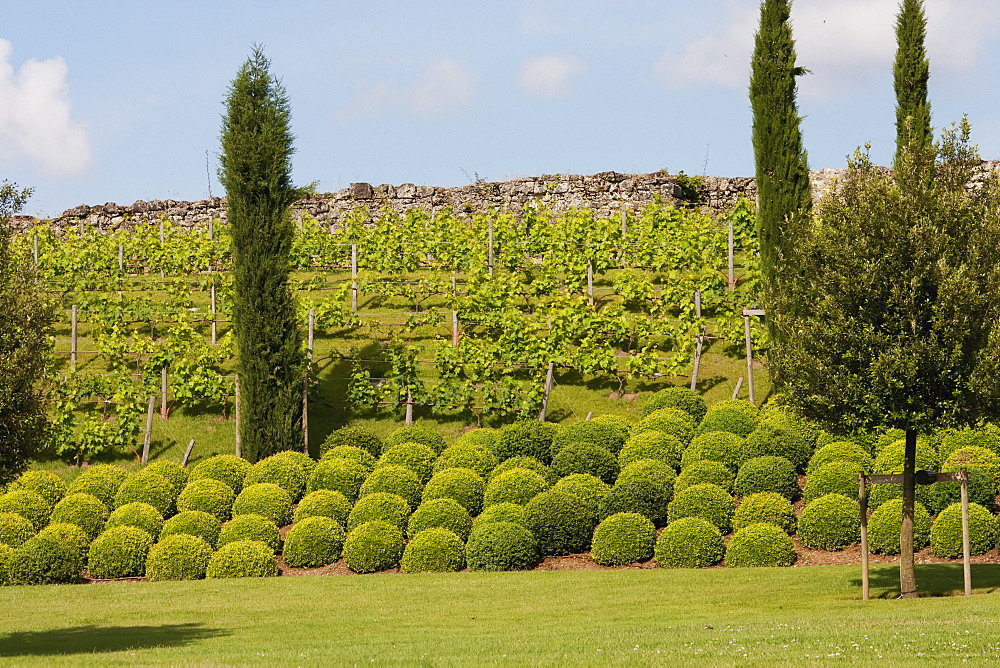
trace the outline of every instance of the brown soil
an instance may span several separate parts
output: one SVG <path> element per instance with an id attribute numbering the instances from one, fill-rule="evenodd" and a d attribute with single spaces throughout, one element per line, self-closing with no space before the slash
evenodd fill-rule
<path id="1" fill-rule="evenodd" d="M 619 399 L 631 402 L 633 402 L 637 399 L 638 395 L 637 393 L 621 393 L 617 391 L 611 391 L 607 397 L 609 399 L 615 400 Z"/>

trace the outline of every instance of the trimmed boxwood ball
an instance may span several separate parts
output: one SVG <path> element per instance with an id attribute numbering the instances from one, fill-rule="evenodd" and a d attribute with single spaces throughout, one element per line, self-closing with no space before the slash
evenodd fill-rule
<path id="1" fill-rule="evenodd" d="M 902 473 L 905 444 L 905 440 L 896 440 L 885 446 L 876 456 L 874 464 L 874 471 L 879 474 L 886 473 Z M 918 439 L 916 450 L 916 469 L 936 469 L 939 462 L 937 451 L 933 447 Z"/>
<path id="2" fill-rule="evenodd" d="M 599 512 L 599 517 L 605 517 L 619 513 L 638 513 L 648 518 L 655 526 L 660 527 L 666 525 L 668 508 L 671 498 L 671 492 L 662 485 L 647 479 L 636 478 L 623 481 L 619 481 L 614 485 Z"/>
<path id="3" fill-rule="evenodd" d="M 829 494 L 813 501 L 806 506 L 799 520 L 798 535 L 803 545 L 815 549 L 837 551 L 860 541 L 860 507 L 857 500 L 838 494 Z"/>
<path id="4" fill-rule="evenodd" d="M 663 486 L 668 493 L 668 502 L 672 497 L 677 474 L 674 469 L 663 461 L 651 459 L 642 459 L 631 462 L 621 469 L 615 484 L 621 484 L 625 482 L 637 479 L 647 480 Z"/>
<path id="5" fill-rule="evenodd" d="M 487 448 L 492 452 L 494 451 L 498 441 L 499 431 L 491 428 L 474 428 L 462 434 L 455 440 L 453 445 L 461 445 L 472 444 Z"/>
<path id="6" fill-rule="evenodd" d="M 701 517 L 687 517 L 673 521 L 662 531 L 655 544 L 654 555 L 657 564 L 662 568 L 703 568 L 717 564 L 723 559 L 724 547 L 721 533 L 715 525 Z"/>
<path id="7" fill-rule="evenodd" d="M 722 431 L 715 431 L 701 434 L 695 437 L 684 451 L 681 458 L 681 469 L 697 461 L 707 460 L 721 462 L 735 472 L 739 467 L 744 449 L 745 439 L 733 433 Z"/>
<path id="8" fill-rule="evenodd" d="M 356 503 L 350 514 L 347 525 L 349 531 L 365 523 L 377 520 L 393 524 L 401 529 L 405 529 L 411 510 L 407 501 L 397 494 L 380 492 L 370 494 L 363 497 Z"/>
<path id="9" fill-rule="evenodd" d="M 729 533 L 735 508 L 732 496 L 725 489 L 709 483 L 704 483 L 692 486 L 675 495 L 668 507 L 668 516 L 671 523 L 678 519 L 686 517 L 700 517 L 709 521 L 723 533 Z"/>
<path id="10" fill-rule="evenodd" d="M 801 493 L 794 465 L 786 458 L 775 456 L 763 456 L 750 459 L 740 467 L 734 485 L 735 494 L 740 497 L 744 497 L 761 492 L 775 492 L 791 500 L 797 499 Z"/>
<path id="11" fill-rule="evenodd" d="M 118 526 L 106 530 L 91 543 L 87 560 L 90 577 L 100 579 L 110 579 L 126 577 L 138 577 L 144 575 L 147 557 L 154 541 L 150 534 L 139 528 L 132 526 Z"/>
<path id="12" fill-rule="evenodd" d="M 309 517 L 320 516 L 330 517 L 346 527 L 352 505 L 342 493 L 329 490 L 318 490 L 306 495 L 298 504 L 294 512 L 294 522 L 297 523 Z"/>
<path id="13" fill-rule="evenodd" d="M 516 468 L 526 469 L 535 471 L 551 484 L 553 484 L 558 480 L 558 476 L 552 471 L 550 467 L 533 457 L 521 456 L 506 459 L 496 466 L 486 477 L 487 483 L 500 475 Z"/>
<path id="14" fill-rule="evenodd" d="M 355 426 L 353 427 L 343 427 L 330 433 L 320 447 L 320 455 L 325 456 L 327 452 L 339 446 L 350 446 L 360 448 L 369 452 L 373 457 L 377 457 L 382 453 L 383 441 L 376 433 L 364 427 Z"/>
<path id="15" fill-rule="evenodd" d="M 245 487 L 234 501 L 232 511 L 233 517 L 250 514 L 262 515 L 281 527 L 291 523 L 292 517 L 292 500 L 286 491 L 274 483 L 260 483 Z"/>
<path id="16" fill-rule="evenodd" d="M 10 584 L 7 575 L 7 565 L 11 558 L 14 552 L 14 548 L 0 542 L 0 586 Z"/>
<path id="17" fill-rule="evenodd" d="M 419 533 L 425 529 L 438 527 L 447 529 L 456 535 L 463 541 L 467 540 L 468 536 L 472 529 L 473 521 L 467 510 L 454 499 L 442 498 L 423 502 L 413 513 L 409 518 L 407 524 L 407 536 L 412 539 Z"/>
<path id="18" fill-rule="evenodd" d="M 6 574 L 9 583 L 15 585 L 58 584 L 78 582 L 83 565 L 83 555 L 66 541 L 49 538 L 40 538 L 36 536 L 14 549 L 7 562 Z"/>
<path id="19" fill-rule="evenodd" d="M 797 559 L 794 545 L 790 537 L 779 527 L 770 523 L 754 523 L 739 529 L 730 540 L 726 550 L 726 567 L 790 567 Z"/>
<path id="20" fill-rule="evenodd" d="M 120 507 L 111 513 L 105 525 L 105 530 L 119 526 L 131 526 L 139 528 L 145 531 L 154 539 L 158 537 L 164 525 L 163 515 L 151 505 L 140 502 L 136 502 Z"/>
<path id="21" fill-rule="evenodd" d="M 273 577 L 279 575 L 279 568 L 275 555 L 267 545 L 261 542 L 248 540 L 230 543 L 222 547 L 212 555 L 206 570 L 206 577 L 211 579 L 257 577 Z"/>
<path id="22" fill-rule="evenodd" d="M 44 498 L 50 507 L 54 507 L 66 494 L 68 487 L 65 482 L 51 471 L 43 470 L 27 471 L 9 485 L 8 491 L 27 489 L 36 493 Z"/>
<path id="23" fill-rule="evenodd" d="M 367 473 L 374 469 L 377 459 L 371 453 L 364 449 L 352 446 L 341 445 L 343 446 L 337 446 L 329 450 L 323 455 L 322 460 L 339 458 L 348 460 L 359 464 Z"/>
<path id="24" fill-rule="evenodd" d="M 506 522 L 518 524 L 527 527 L 525 506 L 513 503 L 506 502 L 495 504 L 485 509 L 474 519 L 474 527 L 483 524 L 493 522 Z"/>
<path id="25" fill-rule="evenodd" d="M 431 447 L 415 442 L 406 442 L 386 447 L 376 465 L 376 469 L 387 466 L 402 466 L 408 468 L 416 473 L 421 483 L 426 483 L 432 475 L 435 461 L 438 455 Z"/>
<path id="26" fill-rule="evenodd" d="M 133 502 L 143 502 L 153 506 L 164 516 L 173 514 L 178 493 L 171 482 L 160 474 L 143 470 L 131 475 L 123 482 L 115 496 L 114 508 L 117 508 Z"/>
<path id="27" fill-rule="evenodd" d="M 462 505 L 473 516 L 478 515 L 483 506 L 483 501 L 486 485 L 484 479 L 471 469 L 461 468 L 450 468 L 435 474 L 424 488 L 421 500 L 426 501 L 441 498 L 452 498 Z"/>
<path id="28" fill-rule="evenodd" d="M 689 443 L 695 434 L 697 423 L 689 414 L 682 410 L 674 408 L 661 408 L 650 413 L 631 429 L 630 435 L 634 436 L 651 431 L 661 432 L 675 437 L 685 445 Z"/>
<path id="29" fill-rule="evenodd" d="M 351 530 L 345 539 L 342 556 L 347 566 L 353 571 L 359 573 L 372 573 L 391 569 L 398 565 L 404 551 L 403 531 L 397 526 L 386 522 L 376 520 L 361 525 Z"/>
<path id="30" fill-rule="evenodd" d="M 674 494 L 696 484 L 709 483 L 717 485 L 731 492 L 734 480 L 734 474 L 726 465 L 718 461 L 700 460 L 691 463 L 680 472 L 674 484 Z"/>
<path id="31" fill-rule="evenodd" d="M 80 554 L 81 559 L 86 557 L 91 543 L 91 539 L 82 528 L 74 524 L 64 523 L 57 523 L 55 524 L 50 524 L 37 533 L 37 537 L 50 540 L 61 541 L 66 543 Z"/>
<path id="32" fill-rule="evenodd" d="M 743 411 L 733 408 L 714 408 L 708 411 L 696 430 L 698 435 L 719 431 L 732 433 L 743 438 L 747 437 L 756 427 L 756 420 Z"/>
<path id="33" fill-rule="evenodd" d="M 861 466 L 853 462 L 843 461 L 831 461 L 813 470 L 807 477 L 803 492 L 803 500 L 807 504 L 816 499 L 827 494 L 836 493 L 850 497 L 857 496 L 859 475 L 862 471 Z"/>
<path id="34" fill-rule="evenodd" d="M 165 521 L 160 534 L 161 543 L 167 536 L 180 535 L 189 535 L 199 537 L 213 548 L 217 545 L 222 523 L 216 516 L 202 511 L 192 510 L 181 512 Z"/>
<path id="35" fill-rule="evenodd" d="M 295 524 L 286 536 L 282 557 L 288 565 L 294 567 L 319 567 L 331 564 L 338 560 L 344 545 L 345 533 L 341 525 L 335 520 L 328 517 L 317 516 L 307 518 Z"/>
<path id="36" fill-rule="evenodd" d="M 238 516 L 222 526 L 217 543 L 219 548 L 228 544 L 241 541 L 258 541 L 265 544 L 274 552 L 278 552 L 281 546 L 280 531 L 276 524 L 271 520 L 261 515 L 253 514 L 247 514 Z"/>
<path id="37" fill-rule="evenodd" d="M 307 492 L 324 489 L 341 492 L 351 503 L 358 498 L 359 491 L 368 474 L 368 470 L 357 462 L 342 458 L 327 458 L 320 461 L 308 480 L 307 485 Z"/>
<path id="38" fill-rule="evenodd" d="M 19 514 L 8 512 L 0 512 L 0 543 L 15 549 L 29 539 L 35 536 L 36 532 L 31 521 Z"/>
<path id="39" fill-rule="evenodd" d="M 195 535 L 187 533 L 178 533 L 167 535 L 161 534 L 161 540 L 151 548 L 147 557 L 145 572 L 148 581 L 174 581 L 203 579 L 213 553 L 212 547 L 203 539 Z M 201 513 L 215 520 L 212 516 Z"/>
<path id="40" fill-rule="evenodd" d="M 231 516 L 233 503 L 237 497 L 230 486 L 220 480 L 209 478 L 203 478 L 188 483 L 178 497 L 176 504 L 178 512 L 193 511 L 200 511 L 208 513 L 216 517 L 220 522 L 228 520 Z"/>
<path id="41" fill-rule="evenodd" d="M 608 449 L 589 442 L 576 442 L 565 445 L 553 459 L 550 467 L 554 474 L 560 478 L 570 475 L 582 473 L 592 475 L 609 484 L 614 483 L 619 471 L 619 464 L 617 458 Z"/>
<path id="42" fill-rule="evenodd" d="M 86 469 L 75 479 L 71 482 L 67 490 L 66 495 L 78 493 L 85 493 L 93 495 L 110 508 L 114 502 L 114 497 L 119 487 L 129 474 L 124 468 L 107 464 L 99 464 Z"/>
<path id="43" fill-rule="evenodd" d="M 769 402 L 760 412 L 758 416 L 758 425 L 770 425 L 796 434 L 805 444 L 810 455 L 815 451 L 817 440 L 821 432 L 819 425 L 813 423 L 784 407 Z"/>
<path id="44" fill-rule="evenodd" d="M 424 529 L 415 535 L 405 548 L 401 561 L 401 570 L 405 573 L 438 572 L 456 572 L 465 567 L 465 546 L 460 537 L 448 529 L 437 527 Z"/>
<path id="45" fill-rule="evenodd" d="M 500 463 L 491 450 L 485 446 L 471 442 L 457 443 L 444 450 L 434 463 L 433 468 L 433 474 L 449 468 L 466 468 L 474 470 L 480 475 L 485 477 Z"/>
<path id="46" fill-rule="evenodd" d="M 823 465 L 835 461 L 843 461 L 855 463 L 863 472 L 872 472 L 874 461 L 860 446 L 848 441 L 836 441 L 820 447 L 812 456 L 807 466 L 806 473 L 810 474 Z"/>
<path id="47" fill-rule="evenodd" d="M 944 558 L 957 558 L 963 555 L 961 503 L 956 503 L 944 509 L 935 519 L 931 527 L 930 538 L 931 551 L 936 556 Z M 996 545 L 998 532 L 997 519 L 981 506 L 974 503 L 969 503 L 969 521 L 970 551 L 972 555 L 984 554 Z"/>
<path id="48" fill-rule="evenodd" d="M 611 491 L 611 486 L 594 476 L 587 474 L 573 474 L 559 480 L 552 488 L 553 490 L 573 494 L 584 501 L 596 515 L 601 511 Z"/>
<path id="49" fill-rule="evenodd" d="M 646 400 L 642 407 L 641 414 L 644 417 L 661 408 L 676 408 L 684 411 L 697 423 L 703 419 L 708 409 L 704 399 L 697 393 L 685 387 L 669 387 L 658 391 Z"/>
<path id="50" fill-rule="evenodd" d="M 745 438 L 744 455 L 749 458 L 764 456 L 782 457 L 792 462 L 796 470 L 804 471 L 812 452 L 806 440 L 798 433 L 784 426 L 768 423 L 762 423 Z"/>
<path id="51" fill-rule="evenodd" d="M 715 411 L 724 409 L 731 410 L 736 410 L 753 419 L 756 420 L 760 413 L 760 409 L 757 406 L 746 399 L 725 399 L 717 402 L 710 407 L 708 411 L 709 414 Z"/>
<path id="52" fill-rule="evenodd" d="M 968 490 L 968 500 L 982 506 L 992 513 L 996 508 L 997 480 L 990 471 L 979 468 L 972 467 L 967 469 L 969 475 Z M 930 485 L 930 506 L 933 512 L 938 513 L 948 506 L 961 500 L 961 485 L 957 482 L 940 482 Z M 958 469 L 948 466 L 941 466 L 941 472 L 952 472 Z"/>
<path id="53" fill-rule="evenodd" d="M 304 492 L 309 475 L 299 463 L 279 453 L 261 460 L 252 466 L 245 479 L 244 485 L 248 487 L 256 484 L 267 483 L 275 484 L 285 490 L 294 502 L 301 498 Z"/>
<path id="54" fill-rule="evenodd" d="M 395 445 L 409 442 L 413 442 L 425 445 L 431 448 L 436 453 L 441 453 L 446 447 L 446 443 L 443 437 L 437 432 L 431 428 L 415 425 L 399 427 L 384 440 L 383 448 L 382 452 Z"/>
<path id="55" fill-rule="evenodd" d="M 367 478 L 359 490 L 359 497 L 363 498 L 369 494 L 382 492 L 396 494 L 406 500 L 410 508 L 419 506 L 424 486 L 417 474 L 408 468 L 396 465 L 387 465 L 376 468 Z"/>
<path id="56" fill-rule="evenodd" d="M 656 529 L 650 520 L 644 516 L 636 513 L 617 513 L 606 518 L 597 526 L 592 539 L 591 555 L 596 563 L 606 566 L 620 566 L 633 563 L 647 561 L 653 556 L 656 539 Z"/>
<path id="57" fill-rule="evenodd" d="M 992 424 L 987 424 L 978 428 L 966 428 L 958 430 L 953 430 L 943 435 L 939 448 L 940 456 L 945 459 L 955 450 L 971 446 L 983 447 L 1000 455 L 1000 428 Z"/>
<path id="58" fill-rule="evenodd" d="M 318 462 L 308 454 L 295 450 L 283 450 L 272 456 L 293 462 L 299 465 L 305 472 L 307 478 L 314 470 Z"/>
<path id="59" fill-rule="evenodd" d="M 145 466 L 142 470 L 159 474 L 171 482 L 177 495 L 184 488 L 187 483 L 189 475 L 188 471 L 175 462 L 165 460 L 161 460 Z"/>
<path id="60" fill-rule="evenodd" d="M 542 555 L 564 555 L 586 551 L 589 547 L 597 520 L 596 514 L 583 500 L 569 493 L 550 490 L 539 494 L 526 504 L 526 525 L 536 538 Z"/>
<path id="61" fill-rule="evenodd" d="M 53 511 L 50 519 L 50 523 L 70 523 L 81 527 L 91 539 L 95 538 L 102 530 L 110 514 L 108 508 L 94 496 L 83 493 L 76 493 L 67 496 L 57 504 Z"/>
<path id="62" fill-rule="evenodd" d="M 795 533 L 797 525 L 797 517 L 790 501 L 785 497 L 773 492 L 761 492 L 744 497 L 735 511 L 733 519 L 733 528 L 737 531 L 752 524 L 763 523 L 774 524 L 790 535 Z"/>
<path id="63" fill-rule="evenodd" d="M 15 513 L 29 520 L 36 532 L 48 524 L 53 509 L 42 495 L 28 489 L 18 489 L 7 493 L 0 497 L 0 512 Z"/>
<path id="64" fill-rule="evenodd" d="M 599 446 L 614 454 L 619 452 L 627 439 L 628 434 L 611 424 L 589 420 L 585 420 L 562 427 L 556 432 L 552 442 L 552 457 L 555 458 L 562 448 L 572 443 L 583 442 L 591 443 Z"/>
<path id="65" fill-rule="evenodd" d="M 662 461 L 676 470 L 680 467 L 681 456 L 685 446 L 680 440 L 671 435 L 655 431 L 650 431 L 630 437 L 619 453 L 619 464 L 623 468 L 632 462 L 645 459 L 653 459 Z"/>
<path id="66" fill-rule="evenodd" d="M 621 415 L 609 414 L 598 415 L 594 417 L 589 421 L 609 426 L 616 431 L 619 440 L 623 443 L 628 440 L 631 430 L 635 423 Z"/>
<path id="67" fill-rule="evenodd" d="M 194 467 L 189 476 L 188 484 L 207 478 L 221 481 L 230 487 L 234 494 L 238 494 L 242 490 L 246 476 L 252 466 L 248 461 L 230 454 L 222 454 L 210 457 L 200 462 Z"/>
<path id="68" fill-rule="evenodd" d="M 538 563 L 539 557 L 538 543 L 530 530 L 520 524 L 509 522 L 496 522 L 480 523 L 476 522 L 466 546 L 466 558 L 469 569 L 473 571 L 507 571 L 530 570 Z"/>
<path id="69" fill-rule="evenodd" d="M 486 487 L 483 504 L 485 508 L 496 503 L 511 502 L 525 505 L 538 494 L 549 489 L 549 483 L 536 472 L 527 469 L 515 468 L 497 476 L 490 481 Z"/>
<path id="70" fill-rule="evenodd" d="M 987 474 L 995 480 L 1000 472 L 1000 455 L 986 448 L 977 446 L 967 446 L 954 450 L 941 465 L 941 471 L 958 471 L 962 468 L 981 471 Z"/>
<path id="71" fill-rule="evenodd" d="M 902 513 L 902 499 L 893 499 L 880 506 L 871 516 L 868 520 L 868 542 L 869 548 L 873 553 L 880 554 L 895 555 L 900 553 L 900 536 Z M 931 516 L 923 505 L 917 502 L 914 507 L 914 518 L 913 531 L 914 549 L 919 550 L 927 546 L 930 542 Z"/>
<path id="72" fill-rule="evenodd" d="M 530 420 L 507 425 L 500 430 L 494 452 L 501 461 L 514 457 L 524 456 L 534 458 L 547 465 L 551 460 L 552 442 L 558 429 L 557 425 Z"/>

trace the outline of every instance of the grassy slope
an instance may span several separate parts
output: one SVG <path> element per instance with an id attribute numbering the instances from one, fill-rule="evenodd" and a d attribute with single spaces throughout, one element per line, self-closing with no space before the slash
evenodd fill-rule
<path id="1" fill-rule="evenodd" d="M 860 664 L 920 663 L 930 658 L 984 662 L 1000 656 L 997 628 L 1000 611 L 995 596 L 860 601 L 857 566 L 792 569 L 626 570 L 591 572 L 470 573 L 414 576 L 344 576 L 174 583 L 0 588 L 0 659 L 28 663 L 237 663 L 294 664 L 425 663 L 431 664 L 536 663 L 584 664 L 689 662 L 697 658 L 720 664 L 799 664 L 829 658 Z M 918 578 L 925 593 L 955 593 L 961 586 L 961 566 L 918 565 Z M 973 566 L 977 595 L 1000 588 L 1000 566 Z M 898 571 L 890 566 L 873 569 L 874 595 L 894 590 Z"/>

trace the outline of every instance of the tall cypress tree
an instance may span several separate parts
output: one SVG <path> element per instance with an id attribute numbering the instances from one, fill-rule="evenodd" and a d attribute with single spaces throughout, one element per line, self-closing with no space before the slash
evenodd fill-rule
<path id="1" fill-rule="evenodd" d="M 238 353 L 237 372 L 240 378 L 243 456 L 253 462 L 279 451 L 302 446 L 301 417 L 302 340 L 289 281 L 293 228 L 289 208 L 298 193 L 292 185 L 290 159 L 293 152 L 289 102 L 282 84 L 270 74 L 270 64 L 261 47 L 256 47 L 229 87 L 221 138 L 222 148 L 220 180 L 227 192 L 227 212 L 232 236 L 234 263 L 233 319 Z"/>
<path id="2" fill-rule="evenodd" d="M 896 115 L 896 126 L 897 136 L 895 161 L 897 165 L 903 156 L 904 147 L 912 146 L 911 156 L 928 154 L 933 141 L 931 125 L 931 115 L 928 97 L 929 64 L 924 44 L 926 33 L 926 20 L 922 0 L 902 0 L 896 23 L 897 50 L 894 65 L 894 85 L 897 102 Z"/>

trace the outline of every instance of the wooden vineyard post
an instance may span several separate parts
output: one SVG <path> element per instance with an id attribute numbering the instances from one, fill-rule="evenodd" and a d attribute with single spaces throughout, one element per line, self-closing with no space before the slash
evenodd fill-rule
<path id="1" fill-rule="evenodd" d="M 307 354 L 307 363 L 303 375 L 302 400 L 302 419 L 303 441 L 303 452 L 308 455 L 309 451 L 308 418 L 308 402 L 309 394 L 308 390 L 309 378 L 313 357 L 314 330 L 315 318 L 315 309 L 310 309 L 308 315 Z"/>
<path id="2" fill-rule="evenodd" d="M 216 286 L 214 280 L 210 288 L 211 312 L 212 315 L 211 320 L 211 345 L 217 345 L 217 315 L 216 292 Z"/>
<path id="3" fill-rule="evenodd" d="M 190 439 L 189 443 L 186 449 L 183 457 L 180 463 L 181 467 L 186 467 L 195 443 L 195 439 Z"/>
<path id="4" fill-rule="evenodd" d="M 77 358 L 78 326 L 78 308 L 75 303 L 71 308 L 71 339 L 70 362 L 71 368 L 76 369 Z"/>
<path id="5" fill-rule="evenodd" d="M 168 397 L 168 368 L 165 364 L 161 369 L 161 394 L 160 415 L 162 420 L 168 420 L 168 415 L 167 401 Z"/>
<path id="6" fill-rule="evenodd" d="M 625 202 L 623 202 L 621 208 L 621 225 L 622 247 L 620 261 L 623 269 L 627 267 L 626 256 L 626 247 L 627 225 L 627 211 Z"/>
<path id="7" fill-rule="evenodd" d="M 752 353 L 752 345 L 750 319 L 751 316 L 765 316 L 765 309 L 750 309 L 744 308 L 743 312 L 745 328 L 745 336 L 747 367 L 748 395 L 750 403 L 755 403 L 755 394 Z"/>
<path id="8" fill-rule="evenodd" d="M 732 292 L 735 288 L 734 259 L 734 230 L 732 220 L 729 220 L 727 225 L 728 239 L 728 291 Z"/>
<path id="9" fill-rule="evenodd" d="M 542 402 L 542 407 L 539 414 L 539 422 L 545 422 L 549 398 L 554 380 L 554 362 L 550 362 L 547 371 Z"/>
<path id="10" fill-rule="evenodd" d="M 960 485 L 962 520 L 963 560 L 964 592 L 966 596 L 972 596 L 971 573 L 971 547 L 969 521 L 968 481 L 969 477 L 966 468 L 960 469 Z"/>
<path id="11" fill-rule="evenodd" d="M 37 273 L 39 261 L 39 253 L 38 236 L 37 231 L 33 231 L 33 268 Z"/>
<path id="12" fill-rule="evenodd" d="M 731 397 L 732 399 L 736 399 L 742 387 L 743 381 L 743 376 L 739 377 L 736 385 Z"/>
<path id="13" fill-rule="evenodd" d="M 124 245 L 119 243 L 118 250 L 118 262 L 119 272 L 124 275 Z"/>
<path id="14" fill-rule="evenodd" d="M 408 389 L 407 394 L 405 417 L 405 426 L 412 426 L 413 422 L 413 404 L 412 393 Z"/>
<path id="15" fill-rule="evenodd" d="M 297 211 L 297 226 L 300 233 L 303 229 L 303 214 L 300 210 L 298 213 Z"/>
<path id="16" fill-rule="evenodd" d="M 860 517 L 861 545 L 862 573 L 862 586 L 863 600 L 869 600 L 870 596 L 869 589 L 869 555 L 868 542 L 867 519 L 868 500 L 867 495 L 866 476 L 863 472 L 859 474 L 859 495 Z"/>
<path id="17" fill-rule="evenodd" d="M 214 217 L 212 217 L 209 221 L 209 229 L 208 227 L 209 235 L 209 241 L 214 241 Z"/>
<path id="18" fill-rule="evenodd" d="M 357 244 L 352 244 L 351 249 L 351 262 L 352 288 L 352 311 L 355 312 L 358 310 L 358 284 L 357 280 L 358 268 Z"/>
<path id="19" fill-rule="evenodd" d="M 585 421 L 589 421 L 592 419 L 593 415 L 593 411 L 589 411 L 586 417 L 585 416 Z"/>
<path id="20" fill-rule="evenodd" d="M 234 380 L 234 407 L 235 429 L 235 456 L 242 458 L 241 435 L 241 396 L 239 375 L 237 374 Z"/>
<path id="21" fill-rule="evenodd" d="M 159 225 L 159 236 L 161 248 L 165 243 L 164 220 L 161 218 Z M 161 267 L 160 276 L 162 279 L 165 275 L 164 271 Z"/>
<path id="22" fill-rule="evenodd" d="M 703 348 L 704 332 L 704 326 L 701 333 L 696 336 L 696 351 L 690 386 L 690 391 L 695 391 L 697 384 Z M 698 319 L 702 318 L 701 311 L 701 290 L 695 290 L 695 314 Z"/>
<path id="23" fill-rule="evenodd" d="M 493 219 L 491 216 L 488 221 L 488 269 L 490 278 L 493 278 L 494 274 L 494 226 Z"/>
<path id="24" fill-rule="evenodd" d="M 453 347 L 457 347 L 459 343 L 459 326 L 457 310 L 453 308 L 452 313 L 452 343 Z M 457 278 L 453 275 L 452 280 L 453 299 L 457 299 Z"/>
<path id="25" fill-rule="evenodd" d="M 151 436 L 153 420 L 153 416 L 155 409 L 155 395 L 151 395 L 149 399 L 146 418 L 146 426 L 141 461 L 143 465 L 148 463 L 151 440 Z"/>
<path id="26" fill-rule="evenodd" d="M 594 296 L 594 285 L 593 264 L 593 260 L 588 260 L 587 271 L 588 300 L 590 306 L 593 307 L 595 303 Z"/>

